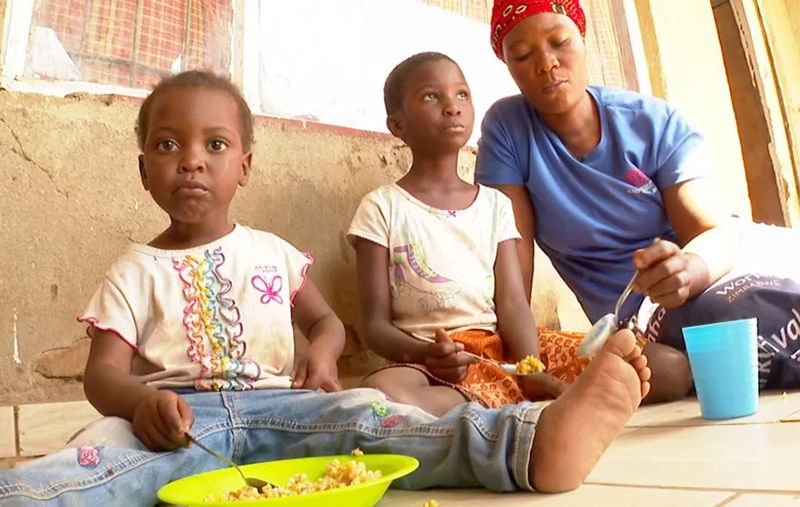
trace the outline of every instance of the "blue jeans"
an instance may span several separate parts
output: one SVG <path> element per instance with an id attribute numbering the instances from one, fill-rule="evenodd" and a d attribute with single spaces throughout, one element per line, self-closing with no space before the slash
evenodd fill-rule
<path id="1" fill-rule="evenodd" d="M 369 389 L 356 389 L 334 394 L 289 390 L 196 393 L 183 396 L 195 413 L 194 434 L 207 445 L 240 464 L 312 456 L 346 454 L 358 446 L 366 453 L 394 453 L 415 456 L 420 462 L 420 468 L 414 473 L 395 482 L 394 486 L 406 489 L 421 489 L 433 487 L 483 487 L 498 491 L 531 490 L 528 469 L 536 425 L 543 405 L 527 403 L 490 411 L 474 403 L 462 405 L 439 419 L 415 407 L 387 402 L 382 392 Z M 13 470 L 0 473 L 0 505 L 5 507 L 47 505 L 90 506 L 149 506 L 156 503 L 156 491 L 170 481 L 226 466 L 195 446 L 173 452 L 152 452 L 133 436 L 130 423 L 120 418 L 107 417 L 90 425 L 61 451 Z"/>

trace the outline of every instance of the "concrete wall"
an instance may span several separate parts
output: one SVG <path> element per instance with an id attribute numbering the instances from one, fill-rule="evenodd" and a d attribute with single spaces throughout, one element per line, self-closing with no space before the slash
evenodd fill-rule
<path id="1" fill-rule="evenodd" d="M 80 378 L 89 346 L 82 327 L 74 319 L 92 295 L 107 268 L 131 241 L 147 242 L 167 225 L 166 218 L 141 187 L 138 179 L 133 123 L 140 100 L 121 97 L 84 96 L 62 99 L 0 91 L 0 186 L 5 192 L 0 204 L 0 229 L 2 236 L 0 283 L 0 405 L 81 399 Z M 376 364 L 357 341 L 358 318 L 354 257 L 343 236 L 361 196 L 370 190 L 399 178 L 409 164 L 409 155 L 401 143 L 385 135 L 260 117 L 256 124 L 255 173 L 233 204 L 233 217 L 243 223 L 277 233 L 301 249 L 312 252 L 317 260 L 310 275 L 348 326 L 350 333 L 348 348 L 340 366 L 350 382 Z M 558 326 L 558 311 L 565 326 L 576 330 L 587 325 L 573 298 L 544 259 L 537 259 L 536 312 L 540 324 Z M 462 174 L 469 179 L 475 156 L 467 151 L 462 156 Z"/>

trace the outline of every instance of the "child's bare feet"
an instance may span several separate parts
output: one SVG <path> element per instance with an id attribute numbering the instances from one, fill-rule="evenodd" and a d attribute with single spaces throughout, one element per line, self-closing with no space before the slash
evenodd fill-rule
<path id="1" fill-rule="evenodd" d="M 536 431 L 529 469 L 530 479 L 537 491 L 554 493 L 572 490 L 580 486 L 609 446 L 619 434 L 649 391 L 650 370 L 647 366 L 647 360 L 637 345 L 633 334 L 628 331 L 621 331 L 612 336 L 571 388 L 542 412 Z"/>

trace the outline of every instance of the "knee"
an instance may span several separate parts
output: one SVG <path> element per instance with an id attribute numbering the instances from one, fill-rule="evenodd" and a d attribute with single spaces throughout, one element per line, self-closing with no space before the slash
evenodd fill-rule
<path id="1" fill-rule="evenodd" d="M 384 379 L 382 373 L 384 372 L 381 371 L 370 374 L 363 379 L 361 383 L 361 387 L 383 390 L 381 388 L 387 384 Z"/>
<path id="2" fill-rule="evenodd" d="M 647 345 L 645 351 L 652 374 L 651 383 L 651 391 L 646 402 L 651 403 L 667 402 L 681 399 L 687 396 L 692 387 L 692 380 L 691 371 L 688 359 L 685 354 L 673 348 L 663 345 L 654 343 Z"/>
<path id="3" fill-rule="evenodd" d="M 392 398 L 403 397 L 403 394 L 408 388 L 407 382 L 404 382 L 402 378 L 398 378 L 399 373 L 392 369 L 375 372 L 365 377 L 361 384 L 361 387 L 369 388 L 378 390 Z"/>

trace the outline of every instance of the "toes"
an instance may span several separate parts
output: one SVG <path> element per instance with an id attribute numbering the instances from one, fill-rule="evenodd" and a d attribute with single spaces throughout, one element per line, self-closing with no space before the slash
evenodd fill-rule
<path id="1" fill-rule="evenodd" d="M 630 361 L 630 365 L 638 372 L 640 372 L 646 368 L 648 363 L 646 356 L 640 355 L 640 356 Z"/>
<path id="2" fill-rule="evenodd" d="M 649 367 L 644 367 L 644 368 L 638 371 L 638 375 L 641 382 L 649 382 L 652 376 L 652 372 Z"/>
<path id="3" fill-rule="evenodd" d="M 633 363 L 633 361 L 640 357 L 645 357 L 643 353 L 643 349 L 637 344 L 634 348 L 632 352 L 625 358 L 629 363 Z"/>
<path id="4" fill-rule="evenodd" d="M 602 348 L 601 352 L 605 352 L 613 354 L 625 359 L 634 354 L 637 347 L 634 334 L 628 330 L 620 330 L 609 338 Z"/>
<path id="5" fill-rule="evenodd" d="M 641 389 L 642 395 L 642 399 L 646 398 L 650 392 L 651 388 L 651 386 L 649 382 L 643 382 L 642 385 L 642 391 Z"/>

